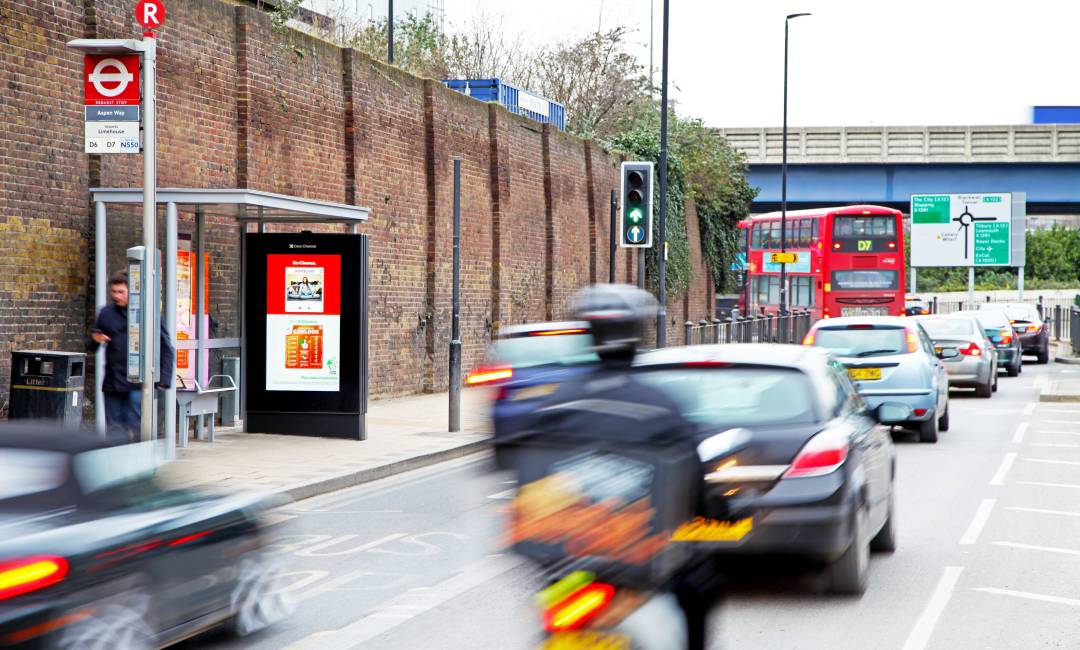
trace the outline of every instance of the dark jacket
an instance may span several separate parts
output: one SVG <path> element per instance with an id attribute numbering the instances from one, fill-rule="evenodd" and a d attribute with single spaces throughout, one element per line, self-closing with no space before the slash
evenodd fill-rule
<path id="1" fill-rule="evenodd" d="M 129 392 L 139 390 L 141 385 L 127 381 L 128 311 L 126 307 L 118 307 L 113 303 L 103 308 L 99 313 L 92 330 L 101 332 L 110 337 L 110 341 L 106 344 L 105 365 L 102 387 L 103 392 Z M 167 389 L 172 383 L 174 352 L 164 328 L 161 329 L 161 340 L 159 386 Z M 92 337 L 87 338 L 87 350 L 94 351 L 99 347 Z"/>

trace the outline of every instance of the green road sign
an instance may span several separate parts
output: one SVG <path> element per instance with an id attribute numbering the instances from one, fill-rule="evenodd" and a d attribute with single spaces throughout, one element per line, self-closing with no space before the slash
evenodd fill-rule
<path id="1" fill-rule="evenodd" d="M 974 266 L 989 265 L 1008 265 L 1010 256 L 1010 224 L 1003 222 L 978 222 L 973 224 L 974 228 Z"/>

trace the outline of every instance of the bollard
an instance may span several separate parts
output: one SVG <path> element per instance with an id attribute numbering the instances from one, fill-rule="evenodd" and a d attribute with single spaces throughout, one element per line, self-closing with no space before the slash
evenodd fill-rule
<path id="1" fill-rule="evenodd" d="M 1061 338 L 1062 323 L 1061 318 L 1061 305 L 1054 305 L 1054 338 L 1060 340 Z"/>
<path id="2" fill-rule="evenodd" d="M 1040 318 L 1045 320 L 1043 300 L 1043 296 L 1039 295 L 1037 303 L 1037 310 L 1039 314 Z"/>
<path id="3" fill-rule="evenodd" d="M 692 345 L 692 333 L 693 323 L 689 320 L 684 323 L 685 334 L 684 345 Z"/>
<path id="4" fill-rule="evenodd" d="M 700 329 L 699 338 L 699 343 L 703 345 L 708 343 L 707 337 L 708 331 L 709 325 L 710 327 L 709 321 L 705 319 L 701 319 L 698 324 Z"/>
<path id="5" fill-rule="evenodd" d="M 719 318 L 713 318 L 712 322 L 714 330 L 713 341 L 711 341 L 715 344 L 719 344 L 721 339 L 721 335 L 720 330 L 722 322 Z"/>

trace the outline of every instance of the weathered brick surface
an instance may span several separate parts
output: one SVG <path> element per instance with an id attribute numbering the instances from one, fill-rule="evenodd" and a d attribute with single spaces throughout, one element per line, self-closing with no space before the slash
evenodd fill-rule
<path id="1" fill-rule="evenodd" d="M 577 286 L 608 279 L 609 196 L 619 183 L 618 159 L 595 144 L 581 141 L 385 65 L 302 34 L 275 32 L 266 16 L 251 6 L 216 0 L 187 0 L 170 4 L 167 24 L 159 31 L 158 170 L 159 186 L 214 188 L 244 187 L 370 207 L 371 219 L 359 229 L 371 237 L 371 394 L 375 396 L 443 389 L 447 384 L 447 354 L 450 341 L 453 157 L 462 157 L 462 224 L 461 325 L 465 368 L 479 364 L 492 334 L 507 325 L 567 315 L 568 300 Z M 8 350 L 13 347 L 79 348 L 92 307 L 93 214 L 86 198 L 89 186 L 141 186 L 141 155 L 87 156 L 81 153 L 81 56 L 63 46 L 71 37 L 139 37 L 129 0 L 57 0 L 47 3 L 0 0 L 0 127 L 0 266 L 8 280 L 0 283 L 0 394 L 7 394 Z M 217 336 L 238 336 L 239 228 L 231 215 L 212 209 L 205 216 L 211 265 L 210 295 Z M 690 294 L 669 304 L 669 341 L 681 342 L 683 321 L 708 315 L 709 283 L 697 247 L 696 214 L 690 222 L 695 278 Z M 141 241 L 139 206 L 109 206 L 109 269 L 122 266 L 124 249 Z M 633 251 L 617 252 L 617 281 L 635 281 Z M 179 233 L 194 232 L 194 212 L 181 208 Z M 342 231 L 342 226 L 303 226 L 307 229 Z M 291 230 L 297 226 L 270 225 L 269 231 Z"/>
<path id="2" fill-rule="evenodd" d="M 42 349 L 81 350 L 85 331 L 87 244 L 91 235 L 86 207 L 87 159 L 82 153 L 81 56 L 65 47 L 66 41 L 84 36 L 83 0 L 58 0 L 54 2 L 0 2 L 0 248 L 0 403 L 6 410 L 11 349 Z"/>

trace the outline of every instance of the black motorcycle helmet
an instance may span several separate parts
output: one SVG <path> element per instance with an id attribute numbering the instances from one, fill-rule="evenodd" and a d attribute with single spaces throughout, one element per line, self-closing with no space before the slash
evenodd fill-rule
<path id="1" fill-rule="evenodd" d="M 580 290 L 574 296 L 573 306 L 576 319 L 588 322 L 594 342 L 595 350 L 605 365 L 629 365 L 644 336 L 646 323 L 657 315 L 657 302 L 651 294 L 632 285 L 624 284 L 596 284 Z"/>

